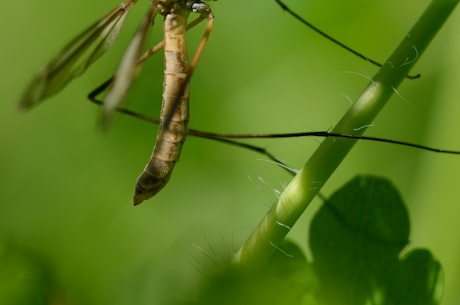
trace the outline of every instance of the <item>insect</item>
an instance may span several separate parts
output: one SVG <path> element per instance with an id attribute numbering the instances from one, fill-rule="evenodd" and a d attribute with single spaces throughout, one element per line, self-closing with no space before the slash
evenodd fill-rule
<path id="1" fill-rule="evenodd" d="M 138 30 L 124 54 L 115 76 L 107 84 L 108 92 L 102 104 L 102 125 L 107 127 L 113 114 L 124 98 L 134 79 L 143 50 L 146 38 L 156 13 L 164 16 L 164 40 L 150 54 L 160 47 L 164 48 L 165 58 L 164 85 L 161 120 L 156 143 L 150 160 L 137 181 L 133 200 L 135 205 L 153 196 L 165 186 L 169 179 L 174 165 L 178 159 L 187 133 L 189 116 L 189 94 L 188 83 L 205 45 L 213 24 L 213 15 L 208 5 L 202 1 L 179 0 L 154 0 L 151 5 Z M 73 40 L 45 65 L 30 84 L 19 104 L 20 108 L 29 109 L 45 99 L 57 93 L 73 79 L 81 74 L 95 61 L 112 46 L 127 14 L 137 1 L 133 0 L 126 0 L 95 23 Z M 206 31 L 194 57 L 189 65 L 185 36 L 187 28 L 192 27 L 205 19 L 208 20 Z M 200 14 L 193 22 L 187 23 L 188 17 L 191 12 Z"/>
<path id="2" fill-rule="evenodd" d="M 279 160 L 262 148 L 242 143 L 234 142 L 231 138 L 273 138 L 311 136 L 328 137 L 339 137 L 378 141 L 410 146 L 432 151 L 448 153 L 459 153 L 453 151 L 441 150 L 420 145 L 393 140 L 333 133 L 323 131 L 299 133 L 258 135 L 251 134 L 241 135 L 229 134 L 225 135 L 202 132 L 188 129 L 188 116 L 189 82 L 212 29 L 214 17 L 208 4 L 201 1 L 181 0 L 153 0 L 148 11 L 125 53 L 117 71 L 113 77 L 90 93 L 89 97 L 92 101 L 102 105 L 101 123 L 105 128 L 109 125 L 115 111 L 119 111 L 160 124 L 155 146 L 149 162 L 137 181 L 133 200 L 136 205 L 153 196 L 163 188 L 170 178 L 173 167 L 178 159 L 187 133 L 221 141 L 228 142 L 260 152 L 279 163 Z M 87 68 L 112 47 L 128 13 L 136 3 L 136 0 L 126 0 L 89 27 L 69 43 L 45 65 L 31 82 L 19 104 L 22 109 L 32 108 L 47 98 L 57 93 L 75 78 L 85 72 Z M 119 107 L 134 79 L 138 68 L 142 62 L 162 47 L 165 52 L 165 66 L 162 111 L 160 120 L 153 119 Z M 205 32 L 193 58 L 189 64 L 185 39 L 186 30 L 205 20 L 207 20 Z M 164 40 L 146 52 L 142 53 L 150 29 L 156 14 L 164 15 Z M 297 18 L 298 16 L 287 8 L 281 1 L 275 0 L 281 7 Z M 101 102 L 96 96 L 108 88 L 108 93 Z M 189 13 L 197 13 L 197 18 L 187 24 Z M 379 64 L 352 50 L 357 55 L 375 64 Z"/>

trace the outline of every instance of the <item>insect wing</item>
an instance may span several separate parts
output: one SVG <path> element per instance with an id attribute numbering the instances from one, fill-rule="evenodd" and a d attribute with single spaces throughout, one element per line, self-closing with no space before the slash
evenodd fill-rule
<path id="1" fill-rule="evenodd" d="M 19 103 L 20 109 L 28 109 L 33 107 L 45 99 L 57 93 L 61 90 L 72 80 L 83 73 L 86 69 L 112 46 L 116 39 L 127 13 L 137 1 L 131 0 L 127 0 L 88 28 L 69 43 L 45 65 L 31 82 Z"/>
<path id="2" fill-rule="evenodd" d="M 102 124 L 107 127 L 112 115 L 116 109 L 121 103 L 132 83 L 137 73 L 139 60 L 142 54 L 146 39 L 153 22 L 153 18 L 156 10 L 154 5 L 152 5 L 147 13 L 135 35 L 131 41 L 122 59 L 115 75 L 113 83 L 108 92 L 103 104 Z"/>

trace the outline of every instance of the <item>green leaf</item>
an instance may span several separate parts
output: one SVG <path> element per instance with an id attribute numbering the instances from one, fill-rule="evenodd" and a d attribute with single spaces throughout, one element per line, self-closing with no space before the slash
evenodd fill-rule
<path id="1" fill-rule="evenodd" d="M 440 265 L 427 250 L 417 250 L 410 253 L 402 262 L 399 258 L 399 254 L 408 243 L 409 235 L 409 220 L 407 211 L 399 193 L 389 180 L 368 176 L 361 176 L 353 179 L 328 199 L 312 220 L 310 232 L 310 245 L 314 258 L 314 268 L 320 283 L 318 298 L 321 304 L 333 305 L 385 304 L 409 304 L 413 305 L 424 304 L 438 304 L 442 282 Z"/>
<path id="2" fill-rule="evenodd" d="M 428 250 L 422 249 L 417 249 L 408 253 L 401 262 L 398 272 L 394 275 L 393 280 L 389 283 L 390 295 L 394 297 L 394 304 L 406 304 L 431 305 L 440 304 L 444 283 L 443 273 L 441 265 L 432 255 Z"/>

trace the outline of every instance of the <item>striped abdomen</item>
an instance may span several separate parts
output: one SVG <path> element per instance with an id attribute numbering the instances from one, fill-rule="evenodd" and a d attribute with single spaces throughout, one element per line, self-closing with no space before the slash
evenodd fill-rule
<path id="1" fill-rule="evenodd" d="M 187 18 L 190 11 L 186 9 L 179 9 L 165 16 L 164 29 L 165 70 L 164 75 L 162 107 L 160 120 L 160 124 L 154 149 L 149 162 L 140 176 L 137 181 L 134 197 L 134 204 L 136 205 L 153 196 L 163 188 L 168 181 L 175 163 L 178 161 L 185 138 L 187 133 L 189 116 L 189 91 L 188 84 L 185 83 L 188 70 L 188 58 L 185 37 Z M 170 120 L 165 122 L 169 116 Z"/>

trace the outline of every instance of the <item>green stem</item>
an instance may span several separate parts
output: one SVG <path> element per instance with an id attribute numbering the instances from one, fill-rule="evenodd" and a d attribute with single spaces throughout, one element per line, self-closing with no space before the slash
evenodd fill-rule
<path id="1" fill-rule="evenodd" d="M 319 191 L 355 144 L 356 140 L 333 138 L 326 138 L 301 170 L 286 188 L 275 205 L 268 212 L 233 258 L 233 263 L 239 268 L 255 268 L 263 266 Z M 361 135 L 372 122 L 419 58 L 460 0 L 433 0 L 413 27 L 370 82 L 359 97 L 345 114 L 333 130 L 336 133 L 352 134 Z"/>

